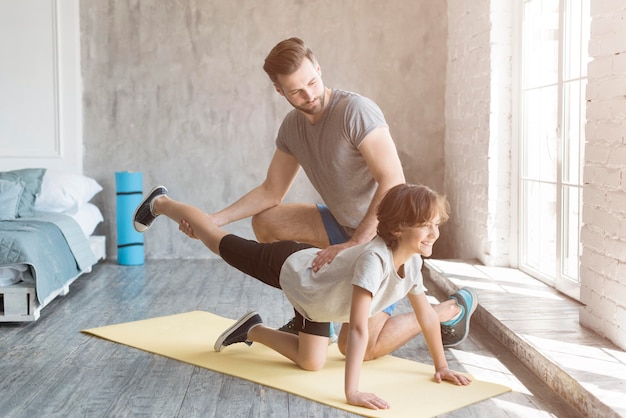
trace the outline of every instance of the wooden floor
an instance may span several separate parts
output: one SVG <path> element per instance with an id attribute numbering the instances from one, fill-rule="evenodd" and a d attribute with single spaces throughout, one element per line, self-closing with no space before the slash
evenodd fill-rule
<path id="1" fill-rule="evenodd" d="M 580 324 L 580 311 L 583 305 L 517 269 L 485 266 L 473 260 L 440 260 L 430 259 L 425 262 L 425 271 L 437 288 L 444 292 L 451 292 L 455 289 L 466 286 L 471 287 L 479 294 L 479 306 L 473 316 L 473 322 L 482 324 L 484 328 L 538 376 L 585 416 L 604 418 L 615 417 L 626 417 L 626 353 L 610 341 Z"/>
<path id="2" fill-rule="evenodd" d="M 280 326 L 291 317 L 292 309 L 280 291 L 263 285 L 235 271 L 220 260 L 150 260 L 142 267 L 121 266 L 109 261 L 96 266 L 93 272 L 78 279 L 71 287 L 68 295 L 58 298 L 42 310 L 41 317 L 36 323 L 0 324 L 0 416 L 5 417 L 291 417 L 350 417 L 354 415 L 279 391 L 79 333 L 83 329 L 196 310 L 205 310 L 234 319 L 250 308 L 257 309 L 270 326 Z M 471 336 L 459 348 L 445 350 L 451 368 L 469 372 L 479 379 L 506 384 L 514 391 L 450 413 L 446 417 L 577 417 L 576 413 L 481 328 L 472 324 Z M 417 337 L 394 355 L 427 363 L 430 359 L 422 338 Z M 402 302 L 399 311 L 409 310 L 408 304 Z M 419 408 L 419 394 L 416 394 L 416 408 Z"/>

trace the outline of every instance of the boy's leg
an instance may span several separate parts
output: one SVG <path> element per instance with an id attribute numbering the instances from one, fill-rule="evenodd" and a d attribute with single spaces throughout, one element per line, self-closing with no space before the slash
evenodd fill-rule
<path id="1" fill-rule="evenodd" d="M 288 358 L 301 368 L 310 371 L 315 371 L 320 369 L 325 365 L 328 349 L 328 337 L 324 337 L 300 332 L 298 336 L 280 331 L 270 328 L 261 326 L 253 329 L 247 336 L 251 341 L 260 343 L 270 348 Z"/>
<path id="2" fill-rule="evenodd" d="M 286 259 L 295 252 L 312 247 L 308 244 L 300 243 L 293 241 L 282 241 L 271 243 L 259 243 L 255 241 L 242 238 L 232 234 L 225 235 L 219 244 L 219 254 L 225 262 L 246 274 L 255 278 L 269 285 L 280 289 L 280 271 Z"/>
<path id="3" fill-rule="evenodd" d="M 326 361 L 328 341 L 328 323 L 315 323 L 308 320 L 298 336 L 273 329 L 264 326 L 259 315 L 255 312 L 249 312 L 223 333 L 216 342 L 214 347 L 216 351 L 220 351 L 225 347 L 232 344 L 243 342 L 250 345 L 254 342 L 260 343 L 270 348 L 294 362 L 298 366 L 306 370 L 314 371 L 322 368 Z M 304 322 L 301 315 L 296 314 L 300 321 Z"/>
<path id="4" fill-rule="evenodd" d="M 343 228 L 336 220 L 325 205 L 293 204 L 280 204 L 253 217 L 252 224 L 255 234 L 260 242 L 270 242 L 281 239 L 291 239 L 301 242 L 307 242 L 318 248 L 325 248 L 331 245 L 346 242 L 350 237 Z M 281 331 L 298 334 L 293 318 L 280 328 Z M 330 323 L 330 343 L 337 342 L 337 336 L 332 323 Z"/>
<path id="5" fill-rule="evenodd" d="M 134 228 L 140 232 L 145 232 L 152 224 L 158 216 L 163 215 L 178 223 L 183 219 L 187 220 L 191 224 L 195 234 L 211 251 L 219 255 L 219 242 L 228 233 L 213 223 L 203 211 L 196 207 L 173 200 L 167 194 L 167 189 L 163 186 L 155 186 L 148 194 L 134 212 Z"/>

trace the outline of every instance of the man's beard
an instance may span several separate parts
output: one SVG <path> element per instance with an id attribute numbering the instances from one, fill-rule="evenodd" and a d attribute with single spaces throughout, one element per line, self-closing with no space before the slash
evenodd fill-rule
<path id="1" fill-rule="evenodd" d="M 325 90 L 324 88 L 322 95 L 316 97 L 318 100 L 318 105 L 312 108 L 307 106 L 306 104 L 302 106 L 297 106 L 289 100 L 288 101 L 295 109 L 307 114 L 314 115 L 321 113 L 325 107 Z"/>

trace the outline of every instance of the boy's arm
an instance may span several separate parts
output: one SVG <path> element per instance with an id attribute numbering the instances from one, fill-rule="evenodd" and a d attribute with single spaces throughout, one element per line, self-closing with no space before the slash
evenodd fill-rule
<path id="1" fill-rule="evenodd" d="M 435 379 L 438 383 L 443 380 L 447 380 L 459 385 L 468 385 L 471 381 L 471 379 L 459 373 L 449 370 L 443 347 L 440 324 L 438 316 L 428 301 L 424 293 L 417 295 L 409 293 L 408 296 L 421 328 L 435 367 Z"/>
<path id="2" fill-rule="evenodd" d="M 409 293 L 408 296 L 418 321 L 422 329 L 423 335 L 431 355 L 436 370 L 448 367 L 447 361 L 445 357 L 441 335 L 439 318 L 428 301 L 424 293 L 417 295 Z"/>
<path id="3" fill-rule="evenodd" d="M 368 291 L 357 286 L 353 286 L 351 305 L 349 330 L 345 366 L 345 393 L 346 399 L 349 404 L 367 407 L 373 409 L 385 409 L 389 408 L 389 404 L 372 393 L 364 393 L 358 391 L 360 372 L 368 341 L 368 327 L 369 311 L 372 298 L 372 294 Z"/>

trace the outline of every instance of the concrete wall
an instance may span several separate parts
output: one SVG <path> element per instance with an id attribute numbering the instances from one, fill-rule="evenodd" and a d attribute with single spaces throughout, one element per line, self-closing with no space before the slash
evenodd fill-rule
<path id="1" fill-rule="evenodd" d="M 84 100 L 85 172 L 104 184 L 105 190 L 97 198 L 107 220 L 99 230 L 109 238 L 108 253 L 115 258 L 115 170 L 143 170 L 145 184 L 166 183 L 175 197 L 214 211 L 228 204 L 261 181 L 273 149 L 273 141 L 278 125 L 290 107 L 274 92 L 261 67 L 265 54 L 281 39 L 294 35 L 302 37 L 316 51 L 327 86 L 355 90 L 376 100 L 388 118 L 409 182 L 422 182 L 446 193 L 452 204 L 452 219 L 443 227 L 435 258 L 477 258 L 489 265 L 514 265 L 515 251 L 514 208 L 510 204 L 514 191 L 511 181 L 511 150 L 514 143 L 511 125 L 511 3 L 492 0 L 460 1 L 392 1 L 355 0 L 306 2 L 269 0 L 262 3 L 236 0 L 230 2 L 182 0 L 178 2 L 120 1 L 81 1 L 81 36 Z M 621 1 L 591 0 L 592 26 L 590 50 L 593 60 L 589 67 L 587 134 L 581 268 L 582 323 L 626 348 L 626 282 L 626 150 L 624 116 L 626 112 L 626 11 Z M 199 243 L 184 238 L 173 223 L 161 220 L 145 239 L 148 258 L 202 258 L 210 255 Z M 316 201 L 317 197 L 303 177 L 298 180 L 287 200 Z M 252 236 L 247 220 L 231 227 L 236 232 Z"/>
<path id="2" fill-rule="evenodd" d="M 169 187 L 172 196 L 213 212 L 227 205 L 261 182 L 274 149 L 274 138 L 283 115 L 291 108 L 273 89 L 261 66 L 267 53 L 279 40 L 299 35 L 313 49 L 322 68 L 324 82 L 330 87 L 356 91 L 375 100 L 385 113 L 409 181 L 443 190 L 444 96 L 446 65 L 446 2 L 392 0 L 383 2 L 372 0 L 314 1 L 268 0 L 263 2 L 202 0 L 158 1 L 80 1 L 82 73 L 84 88 L 84 171 L 105 186 L 96 200 L 106 219 L 98 231 L 108 236 L 108 254 L 115 259 L 116 253 L 114 171 L 143 171 L 145 189 L 159 182 Z M 204 258 L 212 256 L 197 242 L 185 238 L 173 222 L 159 219 L 146 238 L 146 258 Z M 286 200 L 314 202 L 320 200 L 302 175 Z M 231 226 L 231 231 L 252 237 L 248 220 Z M 445 256 L 445 248 L 439 245 L 438 254 Z"/>
<path id="3" fill-rule="evenodd" d="M 580 322 L 612 340 L 622 348 L 626 348 L 626 124 L 626 5 L 620 1 L 591 0 L 592 19 L 589 52 L 593 59 L 588 67 L 587 112 L 583 207 L 581 274 L 581 301 L 586 305 L 581 311 Z"/>

